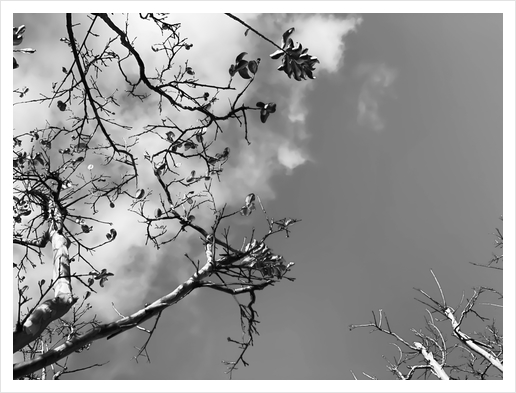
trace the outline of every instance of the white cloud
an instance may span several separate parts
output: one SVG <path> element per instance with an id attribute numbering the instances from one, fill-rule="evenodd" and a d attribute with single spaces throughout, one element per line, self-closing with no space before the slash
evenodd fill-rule
<path id="1" fill-rule="evenodd" d="M 362 64 L 357 67 L 355 74 L 359 78 L 365 77 L 359 96 L 358 103 L 358 116 L 357 121 L 359 125 L 366 127 L 378 132 L 384 129 L 385 123 L 379 112 L 380 101 L 385 97 L 390 96 L 394 96 L 392 90 L 392 86 L 397 76 L 397 71 L 393 68 L 389 67 L 384 64 Z"/>
<path id="2" fill-rule="evenodd" d="M 283 144 L 285 145 L 280 146 L 278 153 L 278 159 L 281 164 L 287 168 L 287 173 L 291 173 L 292 170 L 298 166 L 304 163 L 307 159 L 301 150 L 292 147 L 287 144 Z"/>
<path id="3" fill-rule="evenodd" d="M 347 34 L 356 30 L 363 20 L 360 16 L 351 15 L 344 19 L 328 14 L 268 14 L 260 17 L 261 31 L 279 45 L 283 32 L 294 26 L 295 30 L 291 37 L 296 42 L 300 42 L 304 48 L 309 48 L 309 53 L 320 60 L 320 64 L 317 64 L 315 74 L 317 78 L 323 78 L 325 73 L 337 73 L 344 63 L 345 43 L 344 39 Z M 304 148 L 304 141 L 310 138 L 312 133 L 305 124 L 308 111 L 305 102 L 306 95 L 315 87 L 317 80 L 308 80 L 300 82 L 290 79 L 282 72 L 274 71 L 279 64 L 275 62 L 267 82 L 271 86 L 280 87 L 282 92 L 280 96 L 276 96 L 275 100 L 283 114 L 287 115 L 289 121 L 282 125 L 282 139 L 276 142 L 274 148 L 276 152 L 275 156 L 281 166 L 286 169 L 286 173 L 290 174 L 297 167 L 311 160 L 309 152 Z M 272 46 L 268 44 L 269 54 L 275 50 Z M 271 61 L 268 57 L 265 61 Z"/>
<path id="4" fill-rule="evenodd" d="M 321 63 L 316 67 L 320 70 L 324 70 L 331 73 L 337 72 L 344 59 L 345 46 L 344 37 L 351 32 L 356 31 L 357 27 L 361 24 L 362 18 L 358 16 L 350 16 L 345 19 L 335 17 L 334 15 L 318 14 L 312 14 L 308 15 L 296 15 L 292 17 L 292 25 L 296 26 L 296 30 L 292 37 L 295 42 L 299 42 L 311 50 L 308 52 L 318 57 Z"/>
<path id="5" fill-rule="evenodd" d="M 228 202 L 230 209 L 237 209 L 247 194 L 254 191 L 264 203 L 276 197 L 270 181 L 277 174 L 290 173 L 311 158 L 302 144 L 310 135 L 305 123 L 307 113 L 304 102 L 306 93 L 317 81 L 298 82 L 279 72 L 271 70 L 271 75 L 261 74 L 243 98 L 247 105 L 258 89 L 264 89 L 278 104 L 278 110 L 266 124 L 261 124 L 256 113 L 250 113 L 248 117 L 251 146 L 243 140 L 243 128 L 236 130 L 231 124 L 213 145 L 214 151 L 220 151 L 226 146 L 231 146 L 231 155 L 222 175 L 222 184 L 214 179 L 212 189 L 219 207 Z M 135 222 L 139 217 L 126 211 L 127 203 L 118 200 L 114 209 L 103 209 L 101 220 L 112 221 L 119 235 L 115 242 L 99 249 L 91 259 L 98 269 L 106 268 L 115 274 L 101 291 L 101 295 L 90 298 L 101 318 L 111 319 L 116 316 L 111 306 L 111 300 L 125 313 L 134 311 L 133 307 L 156 288 L 151 287 L 159 278 L 156 271 L 167 263 L 175 274 L 169 279 L 173 282 L 186 278 L 192 267 L 184 257 L 185 253 L 197 253 L 192 248 L 198 236 L 191 231 L 182 234 L 179 242 L 170 245 L 174 253 L 164 257 L 163 250 L 157 251 L 149 247 L 144 248 L 145 226 Z M 244 37 L 245 27 L 220 14 L 177 14 L 170 17 L 173 22 L 181 22 L 180 35 L 194 45 L 190 51 L 186 51 L 175 59 L 176 68 L 186 60 L 203 84 L 227 85 L 229 66 L 241 51 L 249 52 L 248 58 L 262 57 L 260 68 L 266 69 L 265 62 L 271 64 L 267 54 L 273 52 L 258 53 L 256 43 L 263 41 L 251 33 Z M 294 40 L 300 42 L 321 60 L 316 73 L 320 78 L 325 72 L 334 73 L 342 66 L 345 48 L 343 37 L 360 24 L 361 19 L 354 17 L 344 20 L 328 15 L 296 15 L 274 14 L 265 16 L 241 15 L 245 20 L 272 39 L 279 38 L 286 28 L 296 26 Z M 39 92 L 48 93 L 52 82 L 61 80 L 64 75 L 60 67 L 70 67 L 71 59 L 67 46 L 59 41 L 60 36 L 66 36 L 66 32 L 48 30 L 43 22 L 27 25 L 34 37 L 30 45 L 40 51 L 36 62 L 29 63 L 30 56 L 26 56 L 15 80 L 15 86 L 27 84 L 32 90 L 28 99 L 34 99 Z M 198 116 L 191 112 L 178 112 L 165 102 L 163 115 L 159 116 L 155 96 L 143 103 L 124 97 L 127 86 L 122 86 L 115 62 L 111 70 L 101 73 L 98 82 L 101 89 L 109 94 L 118 89 L 120 107 L 115 108 L 118 123 L 132 125 L 131 133 L 109 125 L 109 131 L 118 142 L 132 133 L 141 132 L 144 126 L 150 123 L 159 124 L 162 117 L 169 116 L 181 126 L 188 127 L 197 121 Z M 135 45 L 145 62 L 148 75 L 154 74 L 154 68 L 163 66 L 163 55 L 150 50 L 150 46 L 161 39 L 159 32 L 149 30 L 150 24 L 132 15 L 129 24 L 129 35 L 137 38 Z M 65 125 L 68 114 L 58 111 L 54 103 L 50 111 L 46 105 L 15 106 L 15 124 L 17 133 L 25 132 L 37 126 L 41 127 L 47 119 L 53 124 Z M 156 189 L 156 182 L 152 170 L 142 158 L 144 152 L 155 150 L 156 144 L 149 137 L 141 137 L 140 143 L 133 148 L 133 153 L 139 156 L 140 170 L 139 187 Z M 204 174 L 205 166 L 201 160 L 186 160 L 177 172 L 184 177 L 192 170 Z M 228 97 L 234 97 L 234 91 L 224 91 L 217 97 L 221 100 L 213 106 L 216 112 L 228 109 Z M 86 239 L 92 243 L 97 239 L 103 239 L 109 227 L 94 225 L 94 230 Z M 206 208 L 195 214 L 199 222 L 211 224 L 212 212 Z M 134 59 L 129 59 L 124 62 L 124 70 L 135 80 L 137 74 Z M 107 170 L 94 155 L 89 155 L 87 164 L 94 163 L 94 172 Z M 108 28 L 99 20 L 94 30 L 104 37 Z M 64 26 L 63 14 L 46 18 Z M 146 210 L 152 212 L 158 203 L 157 192 Z M 87 273 L 89 266 L 76 264 L 72 269 Z M 126 53 L 117 39 L 113 44 L 122 56 Z M 118 26 L 124 26 L 124 17 L 112 16 Z M 83 35 L 78 30 L 87 28 L 87 23 L 77 28 L 77 39 L 81 42 Z M 236 77 L 232 85 L 239 88 L 246 82 Z M 172 192 L 173 197 L 186 189 L 175 187 Z M 104 46 L 104 39 L 91 39 L 99 45 Z M 47 34 L 39 40 L 38 35 L 42 28 Z M 84 21 L 84 17 L 74 16 L 74 21 Z M 198 191 L 204 185 L 200 184 L 193 187 Z M 80 290 L 80 285 L 74 284 L 74 290 Z M 120 176 L 113 169 L 112 176 Z M 43 56 L 50 51 L 54 56 Z M 24 115 L 30 109 L 31 116 Z"/>
<path id="6" fill-rule="evenodd" d="M 294 26 L 296 30 L 291 37 L 295 42 L 300 42 L 305 48 L 309 48 L 309 53 L 318 58 L 320 62 L 316 67 L 315 75 L 320 78 L 324 75 L 323 71 L 330 73 L 336 73 L 344 64 L 345 43 L 344 39 L 350 32 L 354 32 L 362 22 L 362 17 L 353 15 L 344 19 L 325 14 L 297 14 L 279 17 L 277 23 L 284 30 Z M 291 121 L 304 121 L 306 117 L 306 107 L 302 104 L 309 88 L 313 88 L 314 82 L 299 82 L 289 80 L 281 73 L 283 83 L 292 85 L 289 100 L 289 117 Z M 277 37 L 281 37 L 282 31 L 276 29 L 272 34 Z"/>

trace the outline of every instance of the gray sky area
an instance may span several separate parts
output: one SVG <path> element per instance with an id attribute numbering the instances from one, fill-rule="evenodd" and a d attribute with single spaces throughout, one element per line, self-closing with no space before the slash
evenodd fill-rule
<path id="1" fill-rule="evenodd" d="M 171 15 L 171 21 L 182 22 L 181 34 L 194 44 L 188 61 L 200 78 L 222 84 L 228 81 L 227 69 L 237 54 L 245 50 L 250 58 L 263 58 L 256 81 L 244 98 L 244 102 L 275 101 L 279 107 L 264 126 L 256 116 L 250 119 L 250 147 L 245 143 L 241 130 L 233 126 L 219 140 L 233 151 L 221 184 L 215 187 L 218 198 L 236 210 L 250 191 L 259 195 L 269 215 L 299 218 L 288 239 L 283 236 L 272 238 L 269 246 L 295 264 L 292 273 L 296 282 L 283 281 L 256 295 L 260 334 L 246 354 L 250 367 L 240 367 L 233 377 L 238 380 L 348 380 L 365 372 L 380 379 L 392 379 L 382 355 L 392 358 L 398 354 L 389 337 L 363 329 L 349 330 L 349 325 L 370 322 L 373 310 L 384 309 L 394 330 L 412 343 L 416 338 L 409 329 L 425 328 L 425 306 L 415 300 L 417 287 L 439 296 L 430 268 L 436 275 L 450 304 L 459 304 L 463 291 L 470 297 L 472 287 L 480 285 L 502 289 L 502 272 L 473 266 L 468 262 L 485 263 L 492 257 L 495 228 L 503 225 L 499 218 L 503 213 L 503 14 L 266 14 L 241 16 L 252 26 L 278 43 L 284 30 L 296 27 L 293 37 L 320 59 L 315 80 L 297 82 L 274 69 L 280 64 L 267 56 L 276 49 L 222 14 Z M 239 308 L 231 296 L 202 288 L 163 313 L 156 333 L 148 347 L 151 363 L 131 360 L 147 335 L 135 329 L 111 339 L 95 342 L 89 351 L 70 357 L 68 367 L 72 369 L 109 361 L 105 366 L 70 375 L 66 379 L 209 379 L 218 380 L 227 378 L 222 360 L 233 360 L 240 352 L 226 337 L 240 337 Z M 119 239 L 94 254 L 98 265 L 116 273 L 103 290 L 89 299 L 104 323 L 118 318 L 110 303 L 127 315 L 168 292 L 195 271 L 183 254 L 203 258 L 197 235 L 191 235 L 185 243 L 172 243 L 158 251 L 144 244 L 144 230 L 122 205 L 106 212 L 118 229 Z M 58 38 L 66 35 L 64 14 L 15 14 L 14 25 L 27 25 L 24 45 L 38 49 L 36 54 L 16 56 L 21 67 L 14 73 L 14 86 L 29 85 L 28 99 L 35 99 L 40 91 L 49 94 L 51 83 L 62 78 L 61 66 L 70 67 L 72 58 Z M 14 132 L 58 121 L 61 112 L 43 105 L 31 105 L 33 116 L 25 116 L 28 106 L 14 106 Z M 159 119 L 155 101 L 145 104 L 124 98 L 118 111 L 124 122 L 139 127 Z M 264 214 L 259 211 L 234 221 L 234 228 L 247 237 L 252 226 L 264 231 Z M 151 63 L 153 54 L 148 48 L 153 39 L 136 21 L 129 28 Z M 502 326 L 502 310 L 486 307 L 485 311 Z M 36 268 L 43 275 L 51 267 L 47 265 Z M 480 328 L 472 318 L 470 329 Z M 169 116 L 180 116 L 169 108 Z M 123 84 L 109 88 L 125 89 Z"/>

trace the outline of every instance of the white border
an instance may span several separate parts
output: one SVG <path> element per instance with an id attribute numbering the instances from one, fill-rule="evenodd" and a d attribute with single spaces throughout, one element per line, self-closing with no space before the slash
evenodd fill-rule
<path id="1" fill-rule="evenodd" d="M 504 267 L 504 283 L 505 301 L 504 324 L 506 351 L 504 355 L 504 364 L 507 370 L 514 370 L 514 295 L 515 228 L 514 223 L 516 198 L 514 185 L 515 151 L 515 123 L 514 119 L 515 97 L 515 39 L 515 3 L 506 1 L 462 2 L 453 1 L 439 2 L 331 2 L 324 1 L 310 2 L 170 2 L 127 2 L 123 3 L 123 12 L 139 12 L 143 8 L 164 10 L 173 8 L 173 12 L 192 13 L 197 9 L 207 13 L 229 11 L 237 13 L 272 12 L 294 12 L 292 5 L 296 4 L 295 12 L 398 13 L 425 13 L 429 12 L 462 13 L 503 13 L 504 67 L 503 74 L 504 144 L 503 148 L 504 182 L 504 235 L 506 239 L 514 239 L 504 245 L 505 259 L 509 261 Z M 56 383 L 43 383 L 36 381 L 11 381 L 12 359 L 7 349 L 12 347 L 11 313 L 2 312 L 2 346 L 1 391 L 69 392 L 98 391 L 127 392 L 150 391 L 212 391 L 216 392 L 263 391 L 314 392 L 326 391 L 425 392 L 452 390 L 458 392 L 480 392 L 484 391 L 515 392 L 514 373 L 507 371 L 505 381 L 465 381 L 445 383 L 438 381 L 415 381 L 408 383 L 393 381 L 286 381 L 174 381 L 170 383 L 145 381 L 90 381 L 86 384 L 75 381 L 60 381 Z M 9 214 L 12 201 L 10 192 L 5 191 L 11 188 L 11 154 L 7 149 L 11 146 L 12 114 L 12 95 L 7 86 L 12 86 L 11 56 L 4 50 L 12 45 L 11 37 L 4 32 L 9 32 L 14 13 L 31 11 L 35 13 L 66 12 L 90 12 L 94 9 L 106 12 L 120 12 L 120 2 L 67 2 L 1 1 L 2 49 L 1 85 L 2 89 L 2 122 L 1 145 L 4 151 L 1 155 L 2 180 L 1 207 Z M 2 292 L 10 295 L 1 297 L 2 310 L 11 310 L 12 281 L 9 262 L 12 258 L 12 249 L 6 241 L 10 236 L 11 229 L 9 220 L 1 220 L 2 258 Z"/>

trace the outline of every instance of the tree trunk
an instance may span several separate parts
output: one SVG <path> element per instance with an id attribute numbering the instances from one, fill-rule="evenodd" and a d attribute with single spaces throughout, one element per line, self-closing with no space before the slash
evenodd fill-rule
<path id="1" fill-rule="evenodd" d="M 52 283 L 54 290 L 54 298 L 48 299 L 37 306 L 23 324 L 22 329 L 13 333 L 13 352 L 17 352 L 40 336 L 44 330 L 51 322 L 60 318 L 66 314 L 77 300 L 72 294 L 72 290 L 70 274 L 69 249 L 70 242 L 62 233 L 64 216 L 57 206 L 54 205 L 52 210 L 53 214 L 49 221 L 49 229 L 53 253 L 53 276 Z"/>

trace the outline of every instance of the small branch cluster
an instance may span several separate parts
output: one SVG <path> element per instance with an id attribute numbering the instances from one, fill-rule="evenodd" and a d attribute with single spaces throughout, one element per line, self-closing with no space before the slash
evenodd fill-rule
<path id="1" fill-rule="evenodd" d="M 164 65 L 152 74 L 129 31 L 129 16 L 122 28 L 114 16 L 99 13 L 77 17 L 67 13 L 64 21 L 67 35 L 59 40 L 72 55 L 69 64 L 59 65 L 60 80 L 53 82 L 50 94 L 28 99 L 28 87 L 13 90 L 21 100 L 14 105 L 46 104 L 54 112 L 57 124 L 46 123 L 44 127 L 17 133 L 13 138 L 13 242 L 22 256 L 13 263 L 18 289 L 18 314 L 13 334 L 14 350 L 23 352 L 24 361 L 14 365 L 14 378 L 47 379 L 51 368 L 54 380 L 77 370 L 69 370 L 67 364 L 68 355 L 89 349 L 94 341 L 104 338 L 109 339 L 129 329 L 136 328 L 149 335 L 134 357 L 150 359 L 147 348 L 165 308 L 172 306 L 197 288 L 209 288 L 236 296 L 249 294 L 251 301 L 245 304 L 238 301 L 243 337 L 238 343 L 242 352 L 236 361 L 227 363 L 230 376 L 239 363 L 247 365 L 243 357 L 257 332 L 256 293 L 287 277 L 293 264 L 271 250 L 266 243 L 267 238 L 280 232 L 289 236 L 291 225 L 299 221 L 291 218 L 273 219 L 268 216 L 259 198 L 253 194 L 247 195 L 243 207 L 228 213 L 227 205 L 218 207 L 212 191 L 213 181 L 222 181 L 223 171 L 231 156 L 230 147 L 215 149 L 215 142 L 231 122 L 244 129 L 244 138 L 250 145 L 248 111 L 259 111 L 262 124 L 276 109 L 276 104 L 259 102 L 254 107 L 243 103 L 245 93 L 258 75 L 260 58 L 246 60 L 247 52 L 241 52 L 230 66 L 227 84 L 205 84 L 198 79 L 193 65 L 186 62 L 177 64 L 177 55 L 191 49 L 194 45 L 180 35 L 180 23 L 170 23 L 165 14 L 139 14 L 139 22 L 147 23 L 161 34 L 162 40 L 150 46 L 152 52 L 166 55 Z M 178 239 L 188 231 L 198 234 L 206 255 L 204 264 L 185 255 L 194 268 L 190 277 L 167 294 L 131 314 L 109 323 L 102 323 L 94 317 L 87 299 L 117 277 L 108 267 L 96 267 L 100 262 L 92 257 L 94 251 L 123 237 L 122 231 L 111 222 L 98 218 L 97 214 L 124 204 L 137 216 L 146 228 L 146 242 L 159 248 Z M 116 113 L 129 99 L 144 104 L 151 97 L 156 98 L 158 119 L 133 130 L 133 125 L 124 124 Z M 253 229 L 240 246 L 231 245 L 229 221 L 249 216 L 256 210 L 258 202 L 267 222 L 267 231 L 260 238 Z M 30 295 L 29 271 L 46 261 L 48 244 L 51 245 L 53 274 L 51 280 L 38 280 L 39 292 L 34 300 Z M 196 123 L 188 126 L 180 125 L 176 117 L 162 115 L 165 108 L 196 116 Z M 106 91 L 105 79 L 118 77 L 128 96 L 120 98 L 118 91 Z M 13 30 L 13 45 L 21 44 L 25 27 L 21 26 Z M 219 101 L 220 92 L 234 93 L 234 97 L 224 109 Z M 115 35 L 100 43 L 99 24 Z M 201 160 L 203 169 L 183 169 L 194 160 Z M 284 53 L 297 61 L 305 57 L 296 55 L 288 44 Z M 241 89 L 231 86 L 235 77 L 247 81 Z M 142 323 L 155 317 L 153 328 L 143 328 Z M 136 64 L 136 73 L 127 71 L 130 60 Z M 207 211 L 214 219 L 205 225 Z M 78 288 L 85 292 L 79 303 Z M 229 13 L 232 19 L 253 29 Z M 34 50 L 24 49 L 17 52 L 30 53 Z M 145 170 L 155 176 L 142 176 Z M 86 20 L 84 30 L 78 27 Z"/>
<path id="2" fill-rule="evenodd" d="M 373 312 L 373 322 L 357 325 L 350 325 L 350 330 L 357 328 L 372 327 L 374 331 L 380 331 L 395 338 L 400 345 L 393 343 L 398 349 L 399 357 L 391 361 L 384 357 L 388 364 L 387 368 L 399 379 L 428 378 L 429 372 L 440 380 L 452 379 L 473 378 L 480 379 L 501 378 L 503 374 L 503 337 L 500 331 L 496 328 L 494 318 L 485 328 L 485 333 L 475 333 L 476 337 L 472 337 L 464 332 L 464 322 L 467 316 L 471 314 L 483 323 L 491 320 L 481 315 L 476 306 L 482 305 L 498 307 L 503 306 L 493 303 L 479 303 L 479 298 L 485 294 L 491 293 L 497 296 L 499 300 L 503 298 L 502 294 L 493 288 L 481 287 L 473 289 L 473 296 L 468 299 L 462 298 L 460 304 L 456 307 L 452 307 L 448 304 L 440 283 L 433 271 L 430 270 L 439 291 L 439 300 L 421 289 L 415 288 L 426 300 L 416 299 L 427 307 L 426 332 L 420 330 L 410 329 L 420 340 L 411 344 L 393 331 L 384 312 L 380 309 L 378 319 Z M 448 344 L 442 325 L 446 321 L 451 328 L 451 332 L 458 342 L 453 345 Z M 497 229 L 495 247 L 503 247 L 503 236 Z M 480 266 L 491 267 L 493 263 L 499 263 L 502 259 L 501 255 L 495 257 L 489 264 Z M 442 319 L 437 319 L 434 315 L 438 315 Z M 419 361 L 420 357 L 424 358 L 423 362 Z"/>

